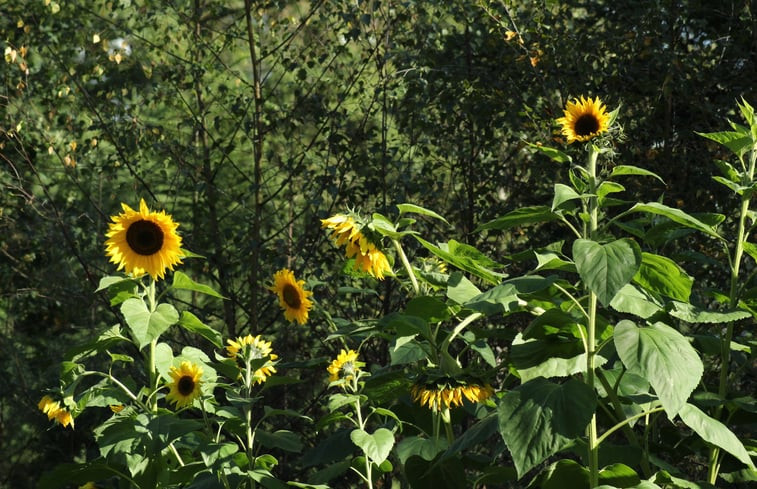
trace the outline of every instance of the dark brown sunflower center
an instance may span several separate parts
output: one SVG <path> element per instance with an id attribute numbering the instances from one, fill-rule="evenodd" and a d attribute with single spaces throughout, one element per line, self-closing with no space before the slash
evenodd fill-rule
<path id="1" fill-rule="evenodd" d="M 599 130 L 600 126 L 598 119 L 592 114 L 583 114 L 575 121 L 574 132 L 579 136 L 588 136 L 595 133 Z"/>
<path id="2" fill-rule="evenodd" d="M 286 284 L 283 288 L 282 293 L 284 301 L 290 308 L 297 309 L 301 306 L 301 301 L 300 294 L 296 287 L 291 284 Z"/>
<path id="3" fill-rule="evenodd" d="M 132 223 L 128 228 L 126 234 L 126 240 L 130 248 L 138 254 L 148 256 L 156 253 L 162 249 L 164 238 L 164 234 L 160 227 L 154 222 L 146 220 L 142 220 Z"/>
<path id="4" fill-rule="evenodd" d="M 188 396 L 193 393 L 195 386 L 195 382 L 193 377 L 185 375 L 180 378 L 177 383 L 177 389 L 179 393 L 183 396 Z"/>

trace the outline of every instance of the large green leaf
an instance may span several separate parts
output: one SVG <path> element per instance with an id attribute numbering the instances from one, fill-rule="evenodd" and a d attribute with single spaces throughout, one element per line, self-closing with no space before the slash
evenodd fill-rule
<path id="1" fill-rule="evenodd" d="M 223 296 L 210 287 L 208 286 L 194 281 L 185 274 L 179 271 L 174 271 L 172 287 L 176 289 L 188 290 L 205 294 L 220 298 L 224 298 Z"/>
<path id="2" fill-rule="evenodd" d="M 573 258 L 580 276 L 589 289 L 596 294 L 599 301 L 606 306 L 610 304 L 616 293 L 632 279 L 638 270 L 642 261 L 640 248 L 635 241 L 628 239 L 620 239 L 604 245 L 591 240 L 579 239 L 573 243 Z"/>
<path id="3" fill-rule="evenodd" d="M 372 434 L 360 429 L 356 429 L 351 432 L 350 437 L 354 444 L 361 448 L 367 457 L 374 463 L 380 465 L 388 456 L 394 444 L 394 434 L 389 430 L 385 428 L 379 428 Z"/>
<path id="4" fill-rule="evenodd" d="M 633 314 L 639 317 L 646 319 L 664 310 L 662 305 L 654 298 L 644 291 L 631 284 L 627 284 L 617 292 L 615 296 L 610 303 L 610 307 L 619 312 L 629 314 Z"/>
<path id="5" fill-rule="evenodd" d="M 571 187 L 564 184 L 558 183 L 554 185 L 554 195 L 552 203 L 551 210 L 553 211 L 561 207 L 565 203 L 574 200 L 580 199 L 582 196 Z"/>
<path id="6" fill-rule="evenodd" d="M 582 382 L 572 379 L 563 384 L 552 383 L 543 378 L 536 378 L 508 392 L 501 398 L 498 408 L 499 431 L 512 456 L 519 478 L 548 457 L 569 446 L 575 438 L 581 436 L 595 411 L 597 402 L 594 390 Z"/>
<path id="7" fill-rule="evenodd" d="M 514 210 L 498 218 L 488 222 L 478 227 L 476 231 L 491 230 L 503 230 L 522 225 L 553 221 L 559 219 L 559 216 L 552 211 L 548 206 L 531 206 Z"/>
<path id="8" fill-rule="evenodd" d="M 140 349 L 149 344 L 152 340 L 157 338 L 167 329 L 179 321 L 179 316 L 176 310 L 172 305 L 164 303 L 159 304 L 154 312 L 150 312 L 143 300 L 132 298 L 125 301 L 121 306 L 121 311 L 126 321 L 129 326 L 133 337 L 137 343 Z"/>
<path id="9" fill-rule="evenodd" d="M 718 311 L 700 308 L 686 302 L 672 302 L 670 311 L 670 315 L 687 322 L 692 323 L 725 323 L 745 319 L 751 316 L 750 312 L 742 310 Z"/>
<path id="10" fill-rule="evenodd" d="M 420 243 L 435 255 L 450 264 L 460 269 L 468 272 L 492 284 L 497 284 L 507 275 L 496 271 L 492 268 L 499 268 L 503 266 L 492 260 L 475 248 L 469 245 L 452 240 L 437 246 L 417 236 L 414 236 Z"/>
<path id="11" fill-rule="evenodd" d="M 644 212 L 663 216 L 677 223 L 704 233 L 715 238 L 720 238 L 720 236 L 713 227 L 690 215 L 679 209 L 670 207 L 656 202 L 638 203 L 628 210 L 627 213 L 638 212 Z"/>
<path id="12" fill-rule="evenodd" d="M 650 253 L 642 252 L 642 264 L 633 279 L 633 281 L 649 291 L 682 301 L 687 301 L 691 293 L 691 289 L 694 281 L 677 263 L 666 257 Z"/>
<path id="13" fill-rule="evenodd" d="M 213 343 L 216 347 L 221 348 L 223 347 L 223 341 L 221 333 L 204 324 L 202 321 L 189 311 L 182 311 L 178 324 L 188 331 L 198 334 Z"/>
<path id="14" fill-rule="evenodd" d="M 645 176 L 649 176 L 653 177 L 657 179 L 663 183 L 665 183 L 663 179 L 659 176 L 651 171 L 640 168 L 635 166 L 627 165 L 618 165 L 613 168 L 609 178 L 618 176 L 631 175 Z"/>
<path id="15" fill-rule="evenodd" d="M 629 320 L 622 320 L 616 326 L 614 332 L 614 343 L 621 360 L 629 371 L 640 375 L 649 381 L 657 394 L 668 416 L 672 420 L 685 404 L 688 398 L 698 384 L 703 373 L 703 364 L 697 353 L 684 336 L 672 328 L 662 323 L 656 323 L 648 327 L 639 327 Z"/>
<path id="16" fill-rule="evenodd" d="M 431 217 L 441 220 L 446 223 L 449 224 L 447 220 L 444 217 L 433 211 L 414 204 L 408 203 L 398 204 L 397 206 L 401 214 L 408 213 L 414 213 Z"/>
<path id="17" fill-rule="evenodd" d="M 740 157 L 753 146 L 753 142 L 752 137 L 748 132 L 726 131 L 721 132 L 703 133 L 696 133 L 699 135 L 719 143 L 732 151 L 732 152 Z"/>
<path id="18" fill-rule="evenodd" d="M 697 433 L 702 439 L 711 444 L 717 446 L 726 451 L 753 470 L 755 467 L 745 447 L 735 434 L 719 421 L 707 415 L 694 405 L 686 403 L 680 410 L 678 414 L 683 422 Z"/>

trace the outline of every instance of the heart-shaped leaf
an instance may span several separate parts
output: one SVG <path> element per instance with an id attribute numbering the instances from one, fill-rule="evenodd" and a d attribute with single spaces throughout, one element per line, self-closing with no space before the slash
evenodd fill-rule
<path id="1" fill-rule="evenodd" d="M 591 240 L 581 239 L 576 240 L 573 245 L 573 258 L 578 272 L 587 287 L 596 294 L 599 301 L 607 307 L 618 291 L 630 281 L 639 269 L 642 259 L 640 248 L 635 241 L 623 238 L 604 245 Z"/>
<path id="2" fill-rule="evenodd" d="M 355 429 L 350 433 L 350 437 L 354 444 L 361 448 L 367 457 L 375 464 L 380 465 L 388 456 L 394 444 L 394 436 L 392 432 L 385 428 L 379 428 L 372 434 L 360 429 Z"/>
<path id="3" fill-rule="evenodd" d="M 569 446 L 577 437 L 581 436 L 595 411 L 597 402 L 594 390 L 581 381 L 573 379 L 563 384 L 557 384 L 540 377 L 532 380 L 506 393 L 502 398 L 498 407 L 499 431 L 512 456 L 519 478 L 548 457 Z"/>
<path id="4" fill-rule="evenodd" d="M 614 341 L 619 357 L 630 373 L 638 374 L 648 380 L 654 389 L 668 416 L 672 420 L 684 406 L 688 398 L 698 384 L 703 373 L 703 364 L 696 351 L 681 333 L 662 323 L 656 323 L 648 327 L 640 328 L 630 321 L 622 320 L 616 326 L 614 332 Z"/>

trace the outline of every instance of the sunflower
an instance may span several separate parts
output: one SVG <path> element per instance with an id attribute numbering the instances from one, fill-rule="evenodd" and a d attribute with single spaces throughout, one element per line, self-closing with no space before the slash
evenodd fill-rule
<path id="1" fill-rule="evenodd" d="M 70 412 L 61 406 L 59 402 L 54 400 L 49 396 L 45 395 L 38 404 L 38 409 L 48 416 L 48 420 L 53 420 L 53 419 L 64 427 L 71 425 L 73 428 L 73 418 Z"/>
<path id="2" fill-rule="evenodd" d="M 583 97 L 568 102 L 563 117 L 557 119 L 557 123 L 562 126 L 562 134 L 567 137 L 568 144 L 576 141 L 583 142 L 587 141 L 609 130 L 610 115 L 606 111 L 606 107 L 597 96 L 593 101 L 590 97 L 587 99 Z"/>
<path id="3" fill-rule="evenodd" d="M 425 405 L 433 411 L 437 412 L 462 405 L 465 398 L 472 403 L 483 402 L 494 394 L 494 389 L 488 384 L 483 385 L 473 384 L 464 384 L 454 381 L 448 382 L 434 382 L 430 384 L 416 384 L 411 387 L 411 397 L 422 406 Z"/>
<path id="4" fill-rule="evenodd" d="M 193 401 L 201 395 L 201 387 L 202 383 L 201 379 L 203 371 L 198 365 L 185 361 L 178 368 L 171 366 L 169 374 L 173 381 L 168 384 L 170 391 L 166 396 L 166 399 L 174 403 L 177 408 L 181 408 L 192 404 Z"/>
<path id="5" fill-rule="evenodd" d="M 140 276 L 146 273 L 150 275 L 153 279 L 164 278 L 166 268 L 173 270 L 174 265 L 182 263 L 181 259 L 183 254 L 181 249 L 182 239 L 176 232 L 178 226 L 165 211 L 155 212 L 149 210 L 143 198 L 140 202 L 139 211 L 135 211 L 127 205 L 122 203 L 123 212 L 116 216 L 111 216 L 112 222 L 106 235 L 110 239 L 106 240 L 106 255 L 110 257 L 111 262 L 118 265 L 118 270 L 125 269 L 125 273 Z"/>
<path id="6" fill-rule="evenodd" d="M 355 268 L 360 271 L 365 272 L 382 281 L 386 274 L 391 272 L 391 267 L 386 256 L 364 232 L 367 226 L 359 224 L 353 216 L 342 214 L 338 214 L 327 219 L 321 219 L 322 227 L 333 230 L 331 237 L 337 246 L 345 245 L 345 253 L 347 258 L 355 258 Z"/>
<path id="7" fill-rule="evenodd" d="M 274 284 L 269 289 L 277 294 L 279 299 L 279 303 L 284 312 L 285 318 L 290 321 L 295 321 L 303 326 L 308 320 L 308 314 L 313 304 L 309 298 L 313 293 L 304 289 L 305 280 L 296 280 L 292 271 L 283 268 L 274 274 Z"/>
<path id="8" fill-rule="evenodd" d="M 228 346 L 226 348 L 228 356 L 235 359 L 240 355 L 247 361 L 269 358 L 270 362 L 258 368 L 252 375 L 252 379 L 253 383 L 262 383 L 277 370 L 272 363 L 278 359 L 278 355 L 272 353 L 271 342 L 263 340 L 260 336 L 248 335 L 244 337 L 239 337 L 235 340 L 227 339 Z"/>
<path id="9" fill-rule="evenodd" d="M 342 349 L 336 359 L 326 368 L 329 373 L 329 381 L 332 382 L 339 380 L 341 378 L 346 381 L 350 380 L 360 371 L 360 367 L 364 366 L 364 363 L 357 361 L 358 353 L 351 349 L 347 351 Z"/>

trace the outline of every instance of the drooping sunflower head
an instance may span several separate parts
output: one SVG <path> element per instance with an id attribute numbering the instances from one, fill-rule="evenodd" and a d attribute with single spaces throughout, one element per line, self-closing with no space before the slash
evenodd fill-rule
<path id="1" fill-rule="evenodd" d="M 192 404 L 193 401 L 201 395 L 202 376 L 203 370 L 197 365 L 184 360 L 178 368 L 171 366 L 169 374 L 172 380 L 168 384 L 170 391 L 166 396 L 167 400 L 174 403 L 177 408 L 181 408 Z"/>
<path id="2" fill-rule="evenodd" d="M 605 106 L 597 96 L 593 99 L 581 96 L 580 99 L 576 99 L 567 102 L 563 117 L 557 119 L 557 123 L 562 126 L 561 130 L 563 135 L 566 136 L 568 144 L 576 141 L 585 142 L 609 130 L 611 115 L 607 113 Z"/>
<path id="3" fill-rule="evenodd" d="M 226 348 L 229 358 L 240 358 L 245 362 L 251 363 L 265 359 L 269 360 L 260 366 L 253 372 L 251 382 L 259 384 L 265 382 L 276 370 L 273 363 L 279 358 L 273 351 L 270 341 L 266 341 L 259 336 L 248 335 L 244 337 L 239 337 L 235 340 L 228 339 Z"/>
<path id="4" fill-rule="evenodd" d="M 329 382 L 334 382 L 340 379 L 346 381 L 352 380 L 358 373 L 365 364 L 358 361 L 358 353 L 351 349 L 347 350 L 342 349 L 336 359 L 335 358 L 327 368 L 329 375 Z"/>
<path id="5" fill-rule="evenodd" d="M 387 274 L 391 274 L 391 267 L 386 256 L 378 247 L 379 237 L 357 214 L 351 213 L 349 214 L 337 214 L 327 219 L 321 219 L 322 227 L 333 230 L 331 237 L 337 246 L 345 245 L 345 254 L 347 258 L 354 258 L 355 268 L 360 271 L 365 272 L 382 281 Z"/>
<path id="6" fill-rule="evenodd" d="M 294 321 L 304 326 L 308 319 L 309 312 L 313 304 L 309 298 L 313 292 L 304 289 L 305 284 L 304 280 L 296 280 L 293 272 L 287 269 L 282 269 L 275 273 L 274 278 L 274 283 L 269 289 L 278 295 L 280 307 L 284 310 L 284 315 L 287 320 Z"/>
<path id="7" fill-rule="evenodd" d="M 112 221 L 107 232 L 106 253 L 112 263 L 118 265 L 118 270 L 124 269 L 126 273 L 137 277 L 148 273 L 153 279 L 164 278 L 166 268 L 172 270 L 175 265 L 180 264 L 183 253 L 181 249 L 182 240 L 176 231 L 178 224 L 173 221 L 171 216 L 162 211 L 158 212 L 150 211 L 143 198 L 137 211 L 122 203 L 123 213 L 111 217 Z"/>
<path id="8" fill-rule="evenodd" d="M 64 427 L 71 425 L 73 429 L 73 418 L 70 412 L 66 408 L 61 406 L 59 401 L 55 401 L 49 396 L 45 395 L 38 404 L 38 409 L 48 416 L 48 420 L 55 420 L 56 422 Z"/>
<path id="9" fill-rule="evenodd" d="M 462 405 L 465 398 L 472 403 L 483 402 L 494 394 L 494 389 L 488 384 L 482 384 L 470 383 L 447 378 L 442 378 L 433 381 L 416 383 L 411 388 L 411 398 L 422 406 L 426 406 L 433 411 L 438 412 L 448 410 L 453 407 L 458 407 Z"/>

